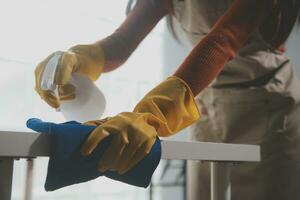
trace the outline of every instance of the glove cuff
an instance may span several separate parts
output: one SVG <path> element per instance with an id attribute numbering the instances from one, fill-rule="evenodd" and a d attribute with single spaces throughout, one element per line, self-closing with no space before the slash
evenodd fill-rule
<path id="1" fill-rule="evenodd" d="M 102 48 L 99 44 L 95 43 L 96 44 L 86 45 L 77 45 L 69 49 L 69 51 L 76 54 L 77 62 L 77 66 L 75 66 L 75 68 L 74 72 L 76 72 L 84 74 L 91 78 L 94 81 L 98 79 L 102 72 L 103 71 L 105 58 L 104 57 L 104 52 Z"/>
<path id="2" fill-rule="evenodd" d="M 151 113 L 159 119 L 156 129 L 158 133 L 158 135 L 163 137 L 172 135 L 192 124 L 200 118 L 200 113 L 194 99 L 193 93 L 187 84 L 181 79 L 175 76 L 171 76 L 148 93 L 137 105 L 134 109 L 134 112 L 147 113 Z"/>

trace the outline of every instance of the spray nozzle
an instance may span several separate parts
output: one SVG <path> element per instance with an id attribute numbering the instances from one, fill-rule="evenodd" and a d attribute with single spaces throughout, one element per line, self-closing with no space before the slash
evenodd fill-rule
<path id="1" fill-rule="evenodd" d="M 53 91 L 54 94 L 58 100 L 60 102 L 58 90 L 58 86 L 55 83 L 55 75 L 60 61 L 63 53 L 62 51 L 58 51 L 54 53 L 54 54 L 50 59 L 45 67 L 45 68 L 42 75 L 41 84 L 41 88 L 46 91 L 48 90 Z M 57 111 L 60 111 L 60 108 L 58 108 Z"/>

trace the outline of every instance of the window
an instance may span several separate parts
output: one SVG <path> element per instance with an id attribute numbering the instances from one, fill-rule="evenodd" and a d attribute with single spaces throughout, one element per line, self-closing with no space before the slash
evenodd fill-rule
<path id="1" fill-rule="evenodd" d="M 25 123 L 28 118 L 35 117 L 54 122 L 64 122 L 62 116 L 44 103 L 34 91 L 34 70 L 37 63 L 56 50 L 66 50 L 73 45 L 90 43 L 109 35 L 121 23 L 125 16 L 126 1 L 114 0 L 107 1 L 91 0 L 85 1 L 63 0 L 28 0 L 24 1 L 12 0 L 3 0 L 0 9 L 0 22 L 1 26 L 0 39 L 0 67 L 1 71 L 0 86 L 1 96 L 0 100 L 1 112 L 0 129 L 5 130 L 26 130 Z M 96 83 L 106 96 L 107 104 L 105 116 L 110 116 L 123 111 L 130 111 L 141 97 L 161 80 L 161 43 L 163 31 L 159 25 L 141 45 L 135 53 L 124 66 L 113 72 L 103 75 Z M 45 193 L 43 186 L 46 174 L 47 162 L 46 158 L 35 159 L 33 199 L 51 199 L 62 200 L 91 199 L 112 200 L 116 199 L 129 200 L 141 200 L 147 198 L 147 190 L 129 186 L 103 178 L 98 179 L 89 183 L 72 186 L 55 192 Z M 13 200 L 23 199 L 25 177 L 26 161 L 16 161 L 14 173 L 13 194 Z"/>

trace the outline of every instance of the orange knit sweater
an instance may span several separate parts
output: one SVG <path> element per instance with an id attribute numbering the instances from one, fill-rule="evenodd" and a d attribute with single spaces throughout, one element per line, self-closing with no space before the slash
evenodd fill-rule
<path id="1" fill-rule="evenodd" d="M 191 88 L 195 96 L 206 87 L 215 79 L 228 61 L 234 57 L 236 53 L 247 41 L 251 35 L 265 19 L 272 6 L 274 0 L 235 0 L 230 7 L 214 26 L 209 34 L 197 44 L 177 70 L 174 75 L 183 79 Z M 99 42 L 102 46 L 104 50 L 106 60 L 105 71 L 110 71 L 121 65 L 130 55 L 144 38 L 163 17 L 168 14 L 172 14 L 172 0 L 139 0 L 137 4 L 122 24 L 113 34 Z"/>

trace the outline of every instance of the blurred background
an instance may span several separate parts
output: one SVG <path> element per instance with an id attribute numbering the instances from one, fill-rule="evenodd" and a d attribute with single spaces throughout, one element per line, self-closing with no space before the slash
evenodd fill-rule
<path id="1" fill-rule="evenodd" d="M 33 117 L 55 122 L 63 122 L 62 116 L 44 103 L 34 91 L 34 69 L 39 62 L 51 53 L 58 50 L 66 50 L 73 45 L 89 43 L 99 40 L 113 32 L 124 18 L 127 1 L 111 0 L 103 2 L 98 0 L 0 0 L 0 67 L 1 71 L 0 76 L 0 130 L 17 130 L 28 131 L 25 126 L 26 120 Z M 113 115 L 123 111 L 130 111 L 143 95 L 161 81 L 172 73 L 190 51 L 188 47 L 181 46 L 171 37 L 163 20 L 143 42 L 124 66 L 108 74 L 104 74 L 96 83 L 106 96 L 107 105 L 104 117 Z M 43 188 L 47 167 L 47 158 L 39 158 L 34 162 L 33 199 L 79 200 L 79 199 L 92 200 L 98 199 L 105 200 L 131 200 L 166 199 L 179 200 L 184 199 L 184 162 L 176 161 L 170 163 L 162 162 L 153 179 L 153 187 L 145 189 L 137 188 L 103 178 L 86 183 L 65 188 L 58 191 L 46 193 Z M 26 160 L 15 162 L 12 200 L 23 200 L 26 168 Z M 288 43 L 288 53 L 300 73 L 300 63 L 299 48 L 300 44 L 299 35 L 293 34 Z M 171 139 L 186 140 L 186 130 Z"/>

